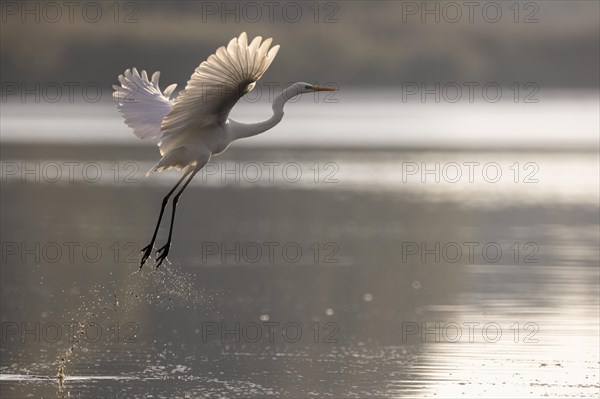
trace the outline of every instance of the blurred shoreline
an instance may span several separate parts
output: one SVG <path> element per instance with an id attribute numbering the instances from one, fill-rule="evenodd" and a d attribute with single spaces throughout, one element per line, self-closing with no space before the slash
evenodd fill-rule
<path id="1" fill-rule="evenodd" d="M 283 157 L 287 154 L 292 154 L 296 157 L 308 152 L 314 157 L 325 157 L 335 155 L 352 155 L 363 154 L 368 155 L 421 154 L 432 153 L 455 154 L 459 153 L 468 154 L 486 153 L 495 154 L 586 154 L 600 154 L 600 148 L 591 146 L 542 146 L 534 148 L 504 146 L 486 147 L 469 147 L 461 148 L 457 146 L 436 147 L 432 146 L 373 146 L 369 147 L 347 146 L 334 147 L 325 145 L 321 148 L 308 146 L 295 146 L 291 147 L 282 145 L 262 146 L 245 146 L 236 142 L 227 152 L 218 156 L 219 159 L 233 159 L 248 160 L 269 153 L 276 154 L 278 158 Z M 156 159 L 160 157 L 157 146 L 148 142 L 132 143 L 52 143 L 5 141 L 1 140 L 0 157 L 3 161 L 12 160 L 68 159 L 87 160 L 99 160 Z"/>
<path id="2" fill-rule="evenodd" d="M 456 103 L 443 100 L 436 102 L 436 97 L 425 93 L 424 101 L 420 94 L 406 96 L 399 90 L 364 90 L 342 88 L 334 97 L 304 98 L 286 106 L 284 119 L 279 125 L 262 135 L 235 143 L 231 149 L 249 148 L 283 150 L 287 149 L 336 150 L 366 150 L 423 151 L 428 150 L 469 151 L 563 151 L 598 152 L 600 124 L 598 117 L 600 98 L 598 92 L 593 90 L 542 90 L 528 103 L 522 98 L 516 103 L 512 98 L 512 92 L 508 88 L 499 102 L 492 102 L 479 98 L 472 102 L 465 98 Z M 63 146 L 101 146 L 154 147 L 134 136 L 105 94 L 100 101 L 94 103 L 82 101 L 47 103 L 5 101 L 0 112 L 0 141 L 3 145 L 14 144 L 44 144 L 51 148 Z M 257 102 L 243 97 L 232 111 L 231 118 L 243 122 L 256 122 L 270 117 L 271 108 L 267 94 L 263 92 Z"/>

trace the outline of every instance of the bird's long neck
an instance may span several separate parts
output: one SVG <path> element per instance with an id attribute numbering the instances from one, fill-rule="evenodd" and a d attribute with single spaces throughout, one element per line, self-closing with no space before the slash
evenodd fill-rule
<path id="1" fill-rule="evenodd" d="M 276 97 L 272 105 L 273 115 L 268 119 L 262 122 L 246 124 L 233 121 L 233 128 L 234 140 L 254 136 L 264 132 L 274 127 L 282 120 L 284 113 L 283 109 L 286 102 L 290 99 L 284 91 L 278 96 Z"/>

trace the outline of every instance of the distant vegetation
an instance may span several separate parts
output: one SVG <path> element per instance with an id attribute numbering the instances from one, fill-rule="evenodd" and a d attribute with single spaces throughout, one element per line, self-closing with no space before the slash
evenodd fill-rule
<path id="1" fill-rule="evenodd" d="M 0 64 L 3 82 L 93 82 L 108 87 L 125 68 L 133 66 L 151 71 L 162 70 L 162 85 L 174 82 L 181 84 L 187 80 L 195 66 L 221 45 L 244 30 L 252 37 L 256 35 L 272 36 L 282 47 L 276 60 L 264 79 L 282 82 L 302 80 L 343 85 L 391 87 L 407 82 L 497 82 L 504 85 L 533 82 L 542 87 L 599 88 L 599 2 L 556 1 L 522 2 L 514 10 L 514 2 L 497 2 L 503 15 L 496 23 L 482 13 L 482 7 L 473 10 L 471 23 L 464 2 L 457 2 L 461 16 L 442 2 L 427 2 L 430 11 L 419 9 L 423 2 L 367 2 L 343 1 L 339 2 L 295 2 L 284 11 L 285 2 L 271 10 L 262 2 L 254 2 L 252 7 L 230 2 L 191 2 L 121 3 L 121 9 L 108 8 L 112 2 L 102 3 L 102 17 L 93 23 L 82 16 L 82 10 L 74 10 L 71 23 L 66 9 L 59 18 L 50 10 L 40 10 L 38 15 L 22 14 L 22 10 L 3 9 L 0 40 L 2 51 Z M 301 18 L 296 17 L 297 6 L 301 8 Z M 127 8 L 122 4 L 137 4 Z"/>

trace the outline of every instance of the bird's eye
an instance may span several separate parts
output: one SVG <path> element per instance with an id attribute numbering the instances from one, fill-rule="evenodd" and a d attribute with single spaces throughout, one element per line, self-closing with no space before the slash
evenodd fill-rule
<path id="1" fill-rule="evenodd" d="M 311 86 L 307 85 L 305 87 L 306 91 L 307 90 L 311 89 Z"/>

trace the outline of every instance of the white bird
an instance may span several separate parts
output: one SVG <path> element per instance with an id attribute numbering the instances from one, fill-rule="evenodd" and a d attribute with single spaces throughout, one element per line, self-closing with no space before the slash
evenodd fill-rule
<path id="1" fill-rule="evenodd" d="M 270 129 L 282 121 L 284 104 L 293 97 L 308 92 L 337 90 L 333 88 L 322 87 L 299 81 L 291 85 L 275 98 L 272 106 L 273 114 L 267 121 L 247 124 L 238 122 L 228 117 L 231 110 L 240 98 L 253 89 L 256 83 L 268 69 L 279 49 L 279 44 L 270 48 L 272 38 L 264 40 L 259 35 L 249 43 L 245 31 L 225 46 L 219 48 L 195 69 L 185 88 L 175 99 L 170 98 L 177 84 L 170 85 L 162 92 L 159 87 L 160 72 L 155 72 L 149 81 L 145 70 L 140 75 L 134 67 L 118 77 L 121 86 L 114 85 L 113 98 L 126 123 L 139 138 L 156 141 L 160 149 L 161 159 L 148 173 L 164 171 L 173 168 L 183 171 L 183 175 L 163 199 L 157 224 L 150 243 L 142 249 L 141 268 L 152 253 L 164 211 L 170 197 L 185 179 L 183 186 L 175 196 L 172 203 L 172 214 L 167 244 L 156 250 L 158 268 L 169 253 L 177 203 L 182 193 L 199 170 L 207 164 L 212 156 L 222 153 L 233 141 L 257 135 Z"/>

